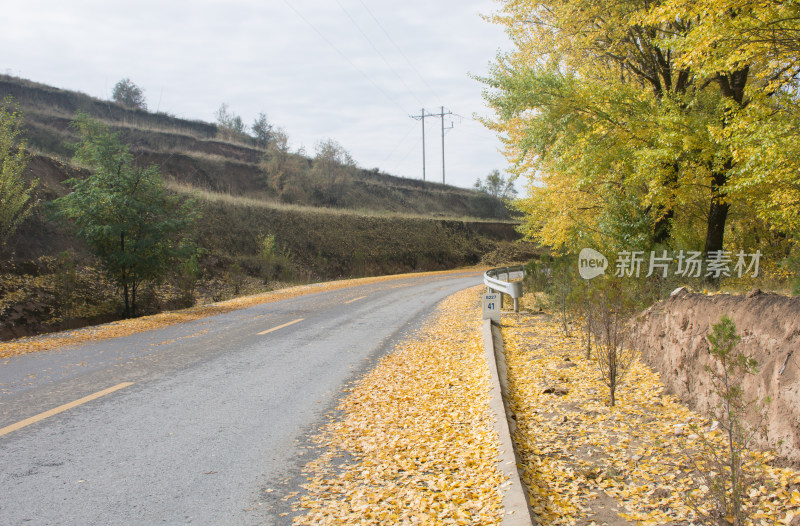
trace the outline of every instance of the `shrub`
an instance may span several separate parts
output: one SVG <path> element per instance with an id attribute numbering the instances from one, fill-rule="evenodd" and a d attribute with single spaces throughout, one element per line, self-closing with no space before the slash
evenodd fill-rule
<path id="1" fill-rule="evenodd" d="M 602 379 L 609 389 L 610 407 L 615 405 L 617 388 L 625 376 L 636 357 L 635 349 L 628 346 L 629 326 L 628 321 L 635 307 L 630 294 L 619 280 L 608 277 L 595 280 L 588 294 L 587 307 L 592 313 L 588 321 L 595 341 L 595 356 Z"/>
<path id="2" fill-rule="evenodd" d="M 700 459 L 693 462 L 699 474 L 700 481 L 707 491 L 696 491 L 688 496 L 689 503 L 700 517 L 706 522 L 720 526 L 744 526 L 748 520 L 748 514 L 744 502 L 749 492 L 749 488 L 755 484 L 760 464 L 749 451 L 749 444 L 759 428 L 751 429 L 746 426 L 743 420 L 748 408 L 754 401 L 746 399 L 740 383 L 744 376 L 757 373 L 757 361 L 736 349 L 741 338 L 737 333 L 735 324 L 729 317 L 723 316 L 720 321 L 712 326 L 712 331 L 707 337 L 710 346 L 708 351 L 717 361 L 717 367 L 705 367 L 711 377 L 713 391 L 718 396 L 719 402 L 714 413 L 716 424 L 724 439 L 720 443 L 696 428 L 701 444 Z"/>
<path id="3" fill-rule="evenodd" d="M 23 117 L 16 105 L 7 97 L 0 106 L 0 249 L 5 244 L 20 224 L 30 213 L 35 203 L 31 194 L 37 183 L 27 184 L 22 180 L 22 175 L 27 165 L 28 159 L 25 149 L 25 142 L 21 139 Z"/>
<path id="4" fill-rule="evenodd" d="M 119 81 L 114 87 L 112 95 L 112 100 L 129 108 L 136 108 L 146 110 L 147 106 L 143 92 L 141 88 L 132 82 L 128 77 Z"/>

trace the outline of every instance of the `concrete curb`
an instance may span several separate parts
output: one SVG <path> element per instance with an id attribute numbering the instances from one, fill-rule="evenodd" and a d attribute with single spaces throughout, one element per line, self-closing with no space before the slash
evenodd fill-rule
<path id="1" fill-rule="evenodd" d="M 515 423 L 507 415 L 507 406 L 505 402 L 506 384 L 506 371 L 502 338 L 499 329 L 492 325 L 491 320 L 485 319 L 482 328 L 485 356 L 490 370 L 491 384 L 489 406 L 495 416 L 494 425 L 500 439 L 500 449 L 498 457 L 500 470 L 508 477 L 509 484 L 503 491 L 504 516 L 502 526 L 532 526 L 535 522 L 530 512 L 526 493 L 520 479 L 514 447 L 511 438 L 511 431 Z"/>

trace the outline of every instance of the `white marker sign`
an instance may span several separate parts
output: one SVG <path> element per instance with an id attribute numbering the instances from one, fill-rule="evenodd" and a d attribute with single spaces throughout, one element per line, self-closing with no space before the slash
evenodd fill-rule
<path id="1" fill-rule="evenodd" d="M 483 319 L 490 319 L 499 324 L 500 322 L 500 316 L 501 310 L 500 306 L 501 298 L 500 293 L 496 292 L 486 293 L 482 295 Z"/>

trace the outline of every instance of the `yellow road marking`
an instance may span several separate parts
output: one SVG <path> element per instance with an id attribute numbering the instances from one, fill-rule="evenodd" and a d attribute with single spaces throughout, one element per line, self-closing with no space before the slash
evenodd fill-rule
<path id="1" fill-rule="evenodd" d="M 272 328 L 258 333 L 258 335 L 264 335 L 281 329 L 289 326 L 295 324 L 304 320 L 304 318 L 300 318 L 289 322 Z"/>
<path id="2" fill-rule="evenodd" d="M 132 385 L 132 382 L 125 382 L 95 393 L 66 404 L 57 407 L 16 423 L 0 429 L 0 436 L 10 433 L 60 413 L 81 405 Z"/>
<path id="3" fill-rule="evenodd" d="M 345 304 L 349 304 L 363 299 L 367 297 L 368 296 L 360 296 L 362 297 L 358 297 L 345 302 Z"/>

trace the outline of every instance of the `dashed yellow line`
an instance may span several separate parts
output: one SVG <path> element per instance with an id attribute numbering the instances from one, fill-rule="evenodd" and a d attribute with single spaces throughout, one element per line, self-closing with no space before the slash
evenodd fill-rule
<path id="1" fill-rule="evenodd" d="M 0 429 L 0 436 L 2 436 L 30 425 L 60 413 L 76 407 L 132 385 L 132 382 L 125 382 L 106 389 L 89 395 L 69 403 L 57 407 L 16 423 Z"/>
<path id="2" fill-rule="evenodd" d="M 362 297 L 358 297 L 345 302 L 343 303 L 348 304 L 367 298 L 369 296 L 360 296 Z"/>
<path id="3" fill-rule="evenodd" d="M 295 324 L 304 320 L 304 318 L 300 318 L 289 322 L 272 328 L 258 333 L 258 335 L 264 335 L 281 329 L 289 326 Z"/>

